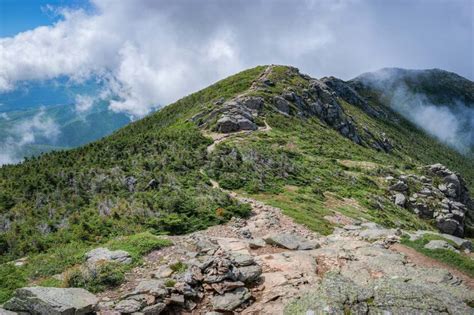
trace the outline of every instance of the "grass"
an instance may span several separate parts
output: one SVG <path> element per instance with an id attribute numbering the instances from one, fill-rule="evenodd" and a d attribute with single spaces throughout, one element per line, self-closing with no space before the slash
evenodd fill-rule
<path id="1" fill-rule="evenodd" d="M 164 286 L 171 288 L 175 286 L 176 285 L 176 281 L 172 279 L 166 279 L 164 284 L 166 285 Z"/>
<path id="2" fill-rule="evenodd" d="M 119 284 L 123 280 L 123 276 L 125 272 L 140 262 L 142 256 L 150 252 L 172 244 L 169 240 L 154 235 L 148 232 L 144 232 L 135 235 L 125 236 L 113 239 L 103 244 L 97 245 L 87 245 L 83 243 L 74 243 L 56 247 L 44 253 L 28 256 L 27 263 L 23 266 L 17 267 L 10 263 L 5 263 L 0 265 L 0 303 L 4 302 L 11 297 L 14 290 L 27 285 L 33 281 L 38 285 L 43 286 L 75 286 L 84 287 L 95 292 L 97 292 L 111 286 Z M 79 265 L 84 262 L 84 254 L 95 247 L 104 247 L 114 250 L 124 250 L 130 253 L 133 260 L 132 264 L 126 265 L 105 265 L 99 267 L 97 273 L 92 275 L 83 272 Z M 66 281 L 63 282 L 52 277 L 52 276 L 66 271 Z"/>
<path id="3" fill-rule="evenodd" d="M 424 248 L 427 243 L 432 240 L 444 240 L 448 242 L 456 248 L 457 246 L 455 243 L 440 236 L 430 234 L 426 234 L 421 238 L 411 242 L 407 236 L 402 237 L 401 243 L 412 248 L 421 253 L 427 256 L 447 264 L 465 273 L 471 277 L 474 277 L 474 260 L 470 257 L 461 253 L 456 253 L 452 251 L 444 249 L 440 249 L 432 250 Z"/>
<path id="4" fill-rule="evenodd" d="M 177 273 L 182 273 L 186 271 L 187 269 L 187 265 L 185 263 L 181 262 L 178 262 L 174 263 L 169 266 L 171 270 L 172 270 Z"/>

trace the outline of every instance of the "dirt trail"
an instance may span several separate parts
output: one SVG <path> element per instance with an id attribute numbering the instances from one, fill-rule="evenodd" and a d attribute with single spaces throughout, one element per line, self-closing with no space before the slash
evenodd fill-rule
<path id="1" fill-rule="evenodd" d="M 462 272 L 444 263 L 424 255 L 418 252 L 414 249 L 403 245 L 398 243 L 391 245 L 390 249 L 403 254 L 406 255 L 408 261 L 422 267 L 433 268 L 439 268 L 447 270 L 454 275 L 459 278 L 463 280 L 464 284 L 474 291 L 474 278 L 470 277 Z"/>

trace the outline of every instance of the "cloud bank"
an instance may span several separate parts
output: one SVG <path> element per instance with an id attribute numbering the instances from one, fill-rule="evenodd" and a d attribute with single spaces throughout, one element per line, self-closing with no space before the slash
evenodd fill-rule
<path id="1" fill-rule="evenodd" d="M 52 118 L 47 116 L 43 110 L 42 110 L 30 119 L 24 120 L 17 124 L 13 129 L 9 131 L 7 136 L 0 144 L 0 165 L 7 164 L 12 164 L 16 163 L 24 157 L 22 155 L 25 151 L 25 147 L 34 143 L 42 139 L 46 139 L 53 142 L 59 136 L 60 132 L 59 127 Z"/>
<path id="2" fill-rule="evenodd" d="M 443 105 L 431 103 L 424 94 L 410 92 L 406 86 L 402 85 L 394 89 L 391 101 L 391 107 L 412 122 L 421 127 L 429 134 L 460 152 L 464 154 L 474 153 L 474 108 L 470 108 L 461 102 Z"/>
<path id="3" fill-rule="evenodd" d="M 347 79 L 366 71 L 388 66 L 397 66 L 409 68 L 443 68 L 457 72 L 472 79 L 474 75 L 472 13 L 470 0 L 446 1 L 439 0 L 425 1 L 296 1 L 227 1 L 207 0 L 203 1 L 91 0 L 92 9 L 54 8 L 62 18 L 54 25 L 40 27 L 0 40 L 0 92 L 14 89 L 23 80 L 42 80 L 65 76 L 80 82 L 95 77 L 105 82 L 103 94 L 119 96 L 110 105 L 110 109 L 138 117 L 235 72 L 260 64 L 288 64 L 293 65 L 314 76 L 332 75 Z M 94 100 L 77 97 L 77 111 L 86 110 L 94 104 Z"/>

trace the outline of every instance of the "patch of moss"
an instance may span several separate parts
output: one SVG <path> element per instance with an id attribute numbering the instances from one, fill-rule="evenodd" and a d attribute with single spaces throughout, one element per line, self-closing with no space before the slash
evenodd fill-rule
<path id="1" fill-rule="evenodd" d="M 182 273 L 186 271 L 187 269 L 187 265 L 184 263 L 180 261 L 175 263 L 174 263 L 169 266 L 171 270 L 172 270 L 177 273 Z"/>

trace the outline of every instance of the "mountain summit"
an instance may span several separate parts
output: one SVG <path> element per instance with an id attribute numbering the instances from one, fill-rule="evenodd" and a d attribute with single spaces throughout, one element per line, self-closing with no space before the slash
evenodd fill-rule
<path id="1" fill-rule="evenodd" d="M 282 215 L 292 218 L 295 229 L 304 229 L 319 236 L 339 233 L 339 228 L 350 223 L 357 225 L 353 230 L 371 230 L 363 233 L 398 233 L 417 230 L 443 233 L 452 238 L 474 236 L 474 206 L 469 194 L 474 184 L 474 160 L 433 138 L 403 116 L 387 102 L 387 95 L 368 82 L 376 75 L 366 75 L 347 82 L 333 77 L 314 79 L 293 67 L 270 65 L 249 69 L 214 84 L 123 128 L 106 138 L 77 149 L 48 153 L 21 163 L 0 168 L 0 253 L 4 262 L 25 256 L 52 255 L 74 245 L 81 254 L 53 270 L 41 270 L 41 276 L 50 276 L 80 262 L 86 250 L 95 244 L 104 244 L 119 236 L 143 233 L 180 235 L 204 229 L 217 224 L 236 224 L 247 217 L 258 228 L 254 213 L 264 216 L 261 209 L 280 209 Z M 442 103 L 458 98 L 469 104 L 473 83 L 449 86 L 441 98 L 439 77 L 463 81 L 454 75 L 436 70 L 431 78 L 417 81 L 421 86 L 412 85 L 418 93 L 434 91 Z M 291 238 L 293 250 L 309 246 L 305 240 Z M 240 288 L 235 294 L 245 301 L 249 300 L 247 289 Z M 252 239 L 252 234 L 241 227 L 239 237 Z M 279 238 L 267 241 L 272 244 L 288 242 Z M 26 277 L 31 280 L 40 277 L 32 271 Z M 248 263 L 249 270 L 258 269 L 253 261 Z M 380 225 L 390 229 L 380 232 Z M 174 265 L 175 273 L 182 265 Z M 219 292 L 228 290 L 220 287 Z"/>

